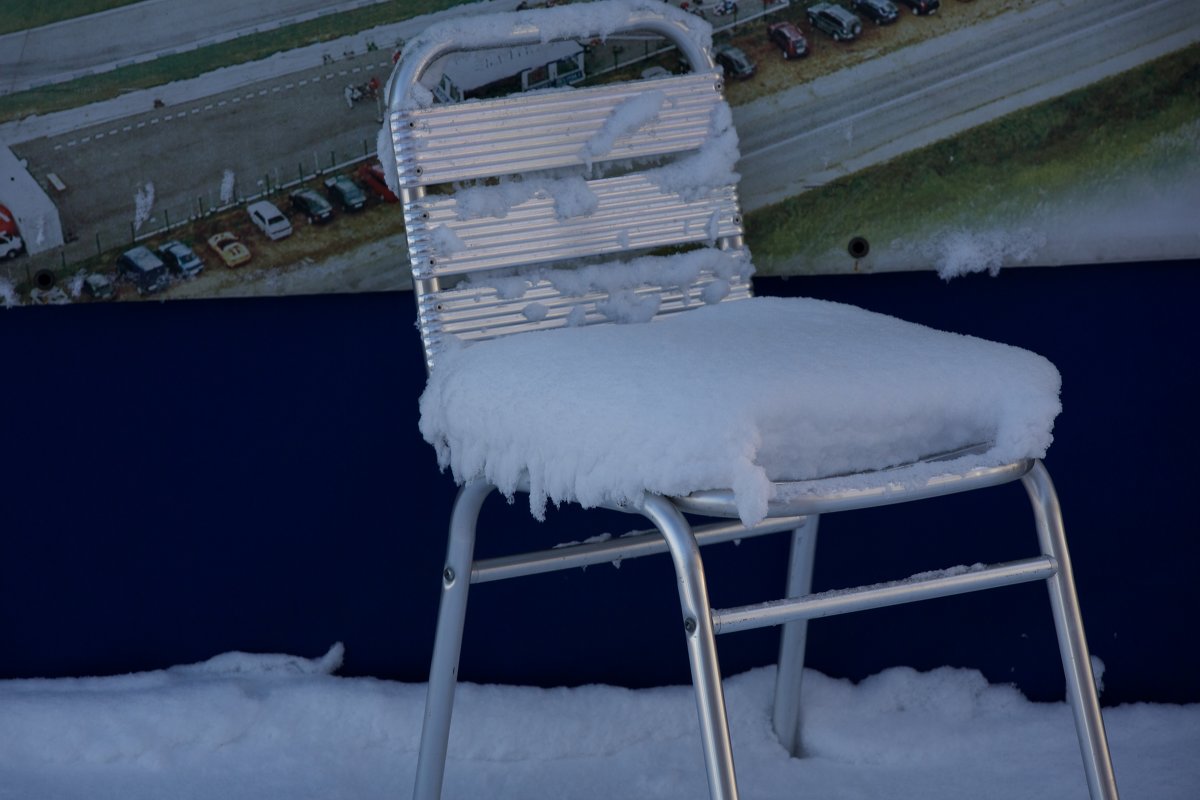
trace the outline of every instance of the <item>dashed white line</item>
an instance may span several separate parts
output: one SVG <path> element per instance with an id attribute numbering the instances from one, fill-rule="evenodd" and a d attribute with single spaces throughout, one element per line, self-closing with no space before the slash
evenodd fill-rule
<path id="1" fill-rule="evenodd" d="M 308 79 L 303 79 L 298 82 L 298 86 L 304 86 L 308 83 Z"/>
<path id="2" fill-rule="evenodd" d="M 154 118 L 149 121 L 151 125 L 154 125 L 159 123 L 159 118 Z"/>
<path id="3" fill-rule="evenodd" d="M 200 109 L 197 107 L 190 109 L 190 113 L 194 115 L 200 113 Z"/>
<path id="4" fill-rule="evenodd" d="M 111 129 L 108 133 L 108 135 L 115 135 L 119 132 L 118 131 L 115 127 L 114 129 Z"/>
<path id="5" fill-rule="evenodd" d="M 145 121 L 139 121 L 136 126 L 138 129 L 145 127 L 146 124 Z"/>
<path id="6" fill-rule="evenodd" d="M 55 150 L 59 150 L 63 149 L 63 145 L 61 144 L 56 144 L 53 149 Z"/>
<path id="7" fill-rule="evenodd" d="M 281 88 L 280 86 L 274 86 L 271 88 L 271 92 L 274 93 L 278 92 L 282 89 Z"/>
<path id="8" fill-rule="evenodd" d="M 227 104 L 227 101 L 223 100 L 219 100 L 217 104 L 218 107 L 221 107 Z"/>
<path id="9" fill-rule="evenodd" d="M 258 96 L 264 96 L 269 92 L 265 89 L 263 89 L 258 92 Z"/>
<path id="10" fill-rule="evenodd" d="M 104 138 L 105 134 L 102 132 L 95 134 L 94 139 L 97 140 Z"/>
<path id="11" fill-rule="evenodd" d="M 163 121 L 169 121 L 173 119 L 175 115 L 171 114 L 168 114 L 163 117 Z"/>
<path id="12" fill-rule="evenodd" d="M 68 141 L 67 146 L 72 147 L 76 146 L 78 142 L 75 139 Z"/>
<path id="13" fill-rule="evenodd" d="M 246 94 L 243 99 L 253 99 L 255 95 L 254 94 L 253 92 Z"/>
<path id="14" fill-rule="evenodd" d="M 240 102 L 242 98 L 238 97 L 233 97 L 230 102 L 235 104 Z"/>
<path id="15" fill-rule="evenodd" d="M 204 106 L 204 110 L 206 111 L 210 110 L 214 107 L 211 103 Z"/>
<path id="16" fill-rule="evenodd" d="M 286 89 L 290 89 L 294 88 L 294 84 L 292 83 L 288 83 L 284 85 Z"/>
<path id="17" fill-rule="evenodd" d="M 122 128 L 123 133 L 124 132 L 130 132 L 132 129 L 132 125 L 127 125 Z"/>
<path id="18" fill-rule="evenodd" d="M 80 140 L 82 144 L 83 143 L 85 143 L 90 142 L 91 138 L 89 135 L 88 137 L 84 137 Z"/>

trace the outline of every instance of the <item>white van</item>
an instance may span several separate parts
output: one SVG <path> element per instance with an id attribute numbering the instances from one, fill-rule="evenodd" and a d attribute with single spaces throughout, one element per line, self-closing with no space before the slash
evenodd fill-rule
<path id="1" fill-rule="evenodd" d="M 17 257 L 24 250 L 24 243 L 20 236 L 4 231 L 0 231 L 0 259 L 9 259 Z"/>
<path id="2" fill-rule="evenodd" d="M 252 222 L 266 235 L 273 240 L 278 240 L 291 235 L 293 230 L 290 222 L 280 209 L 270 202 L 263 200 L 251 204 L 247 209 Z"/>

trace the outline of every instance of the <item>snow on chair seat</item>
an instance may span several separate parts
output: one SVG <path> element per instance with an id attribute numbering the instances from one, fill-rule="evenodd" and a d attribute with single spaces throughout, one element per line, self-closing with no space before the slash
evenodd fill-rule
<path id="1" fill-rule="evenodd" d="M 642 325 L 611 325 L 522 335 L 455 349 L 443 355 L 421 400 L 421 430 L 460 483 L 481 476 L 507 494 L 527 484 L 533 513 L 541 518 L 546 502 L 606 506 L 634 503 L 646 492 L 676 497 L 703 490 L 732 488 L 741 521 L 752 525 L 764 518 L 778 482 L 826 478 L 825 488 L 862 486 L 876 479 L 864 473 L 919 461 L 924 457 L 987 442 L 984 451 L 912 469 L 903 479 L 915 481 L 962 469 L 1044 456 L 1059 407 L 1057 370 L 1044 358 L 1013 347 L 940 332 L 850 306 L 814 300 L 763 298 L 702 308 Z"/>
<path id="2" fill-rule="evenodd" d="M 736 193 L 736 134 L 713 59 L 708 23 L 657 0 L 605 0 L 508 14 L 474 15 L 434 26 L 408 43 L 389 85 L 389 119 L 380 137 L 380 156 L 402 201 L 429 383 L 421 399 L 421 431 L 462 486 L 453 510 L 414 796 L 427 799 L 441 795 L 469 585 L 667 550 L 674 564 L 711 798 L 734 800 L 738 792 L 714 635 L 776 624 L 783 627 L 773 720 L 782 745 L 799 753 L 799 686 L 804 657 L 804 619 L 1037 580 L 1049 588 L 1080 748 L 1092 800 L 1117 798 L 1056 498 L 1041 459 L 1059 409 L 1059 372 L 1043 357 L 1008 346 L 936 331 L 849 306 L 812 300 L 751 297 L 751 263 Z M 985 488 L 1015 479 L 1023 481 L 1034 509 L 1041 554 L 1018 562 L 936 571 L 891 584 L 844 589 L 820 598 L 808 597 L 818 514 Z M 687 75 L 437 105 L 425 84 L 440 74 L 438 62 L 456 52 L 648 33 L 670 39 L 690 69 Z M 652 521 L 652 531 L 606 543 L 601 554 L 585 544 L 476 562 L 473 553 L 479 507 L 494 490 L 528 493 L 535 518 L 549 502 L 574 502 L 638 513 Z M 785 598 L 740 608 L 714 609 L 709 602 L 699 545 L 791 530 L 792 550 Z M 683 511 L 720 520 L 693 529 Z"/>

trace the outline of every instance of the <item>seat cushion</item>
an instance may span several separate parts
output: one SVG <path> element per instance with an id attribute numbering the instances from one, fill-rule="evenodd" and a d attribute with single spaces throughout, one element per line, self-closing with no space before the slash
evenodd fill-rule
<path id="1" fill-rule="evenodd" d="M 535 332 L 448 349 L 432 373 L 421 401 L 421 432 L 459 482 L 484 477 L 508 496 L 527 485 L 533 514 L 541 519 L 547 502 L 575 501 L 587 506 L 636 503 L 647 492 L 675 496 L 707 489 L 733 489 L 740 518 L 749 525 L 764 518 L 776 482 L 836 477 L 850 487 L 863 480 L 853 474 L 912 462 L 928 456 L 986 442 L 983 452 L 930 466 L 930 471 L 996 465 L 1045 454 L 1059 409 L 1060 376 L 1049 360 L 1025 350 L 917 325 L 851 306 L 817 300 L 761 297 L 699 308 L 642 324 L 604 325 Z"/>

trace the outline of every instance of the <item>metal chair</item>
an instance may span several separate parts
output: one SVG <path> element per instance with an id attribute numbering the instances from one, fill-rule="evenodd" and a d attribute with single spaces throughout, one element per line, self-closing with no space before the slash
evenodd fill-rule
<path id="1" fill-rule="evenodd" d="M 389 110 L 380 150 L 403 202 L 419 324 L 432 385 L 464 351 L 503 358 L 502 343 L 554 344 L 586 338 L 603 323 L 650 316 L 649 336 L 699 317 L 693 310 L 711 306 L 710 319 L 752 308 L 750 268 L 732 174 L 698 184 L 671 183 L 727 156 L 732 132 L 706 23 L 655 0 L 624 0 L 471 18 L 437 26 L 408 43 L 388 87 Z M 863 468 L 856 474 L 772 476 L 763 501 L 747 502 L 746 492 L 702 483 L 677 492 L 625 488 L 574 499 L 645 516 L 654 527 L 638 535 L 488 560 L 473 559 L 477 513 L 490 491 L 530 491 L 534 509 L 561 494 L 534 463 L 523 464 L 517 479 L 485 458 L 457 453 L 453 433 L 422 421 L 423 430 L 462 484 L 452 515 L 414 796 L 435 799 L 441 792 L 469 585 L 668 551 L 675 566 L 711 797 L 737 798 L 737 787 L 714 636 L 762 626 L 782 626 L 774 721 L 781 743 L 799 753 L 799 694 L 807 619 L 1036 580 L 1048 586 L 1088 786 L 1093 800 L 1117 795 L 1057 501 L 1046 469 L 1032 451 L 997 461 L 998 443 L 963 433 L 964 441 L 931 443 L 918 459 Z M 1041 553 L 1013 563 L 943 571 L 892 583 L 811 596 L 809 589 L 819 515 L 984 488 L 1022 480 L 1033 506 Z M 662 36 L 678 49 L 690 72 L 655 79 L 526 93 L 459 103 L 434 104 L 431 89 L 448 56 L 463 50 L 522 48 L 550 41 L 597 41 L 624 33 Z M 758 605 L 714 610 L 709 603 L 699 546 L 776 532 L 792 532 L 792 549 L 786 598 Z M 884 318 L 854 309 L 869 332 Z M 684 513 L 720 520 L 693 528 Z M 422 402 L 436 404 L 440 395 L 430 388 Z"/>

